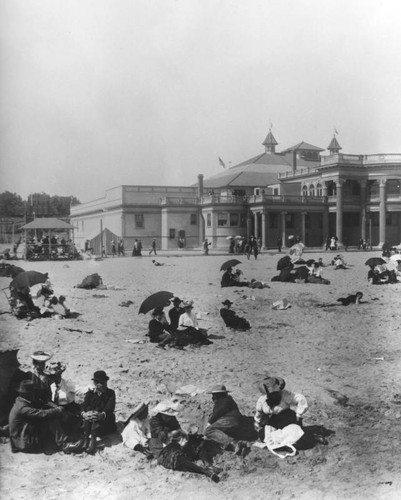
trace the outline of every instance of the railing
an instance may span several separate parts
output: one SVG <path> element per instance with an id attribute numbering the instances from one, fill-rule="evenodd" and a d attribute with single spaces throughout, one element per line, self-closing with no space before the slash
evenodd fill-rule
<path id="1" fill-rule="evenodd" d="M 310 167 L 298 168 L 295 172 L 291 170 L 281 173 L 278 174 L 278 178 L 280 179 L 296 177 L 309 174 L 316 173 L 316 169 L 320 167 L 318 166 L 314 166 L 316 167 Z"/>
<path id="2" fill-rule="evenodd" d="M 164 198 L 160 198 L 160 205 L 166 206 L 166 205 L 170 206 L 191 205 L 197 205 L 199 201 L 198 202 L 198 198 L 194 197 L 189 198 L 173 197 L 162 197 Z"/>
<path id="3" fill-rule="evenodd" d="M 247 201 L 248 197 L 246 196 L 221 195 L 209 195 L 201 198 L 201 203 L 202 205 L 211 204 L 242 204 Z"/>
<path id="4" fill-rule="evenodd" d="M 269 203 L 286 204 L 290 203 L 297 204 L 320 204 L 324 203 L 324 197 L 320 196 L 314 196 L 316 197 L 308 196 L 282 195 L 272 195 L 265 194 L 261 195 L 256 195 L 248 196 L 248 203 Z"/>

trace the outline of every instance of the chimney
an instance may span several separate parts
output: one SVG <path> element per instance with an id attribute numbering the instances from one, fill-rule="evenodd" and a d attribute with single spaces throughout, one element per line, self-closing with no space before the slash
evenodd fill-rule
<path id="1" fill-rule="evenodd" d="M 203 189 L 204 191 L 203 183 L 204 175 L 202 174 L 198 174 L 198 198 L 202 198 L 203 196 Z"/>

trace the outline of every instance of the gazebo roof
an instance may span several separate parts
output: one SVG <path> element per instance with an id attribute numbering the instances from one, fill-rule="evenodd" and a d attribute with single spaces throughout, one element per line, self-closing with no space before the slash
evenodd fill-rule
<path id="1" fill-rule="evenodd" d="M 57 229 L 61 230 L 70 229 L 74 229 L 74 226 L 62 220 L 55 218 L 36 218 L 31 222 L 25 225 L 20 228 L 21 230 L 40 229 Z"/>

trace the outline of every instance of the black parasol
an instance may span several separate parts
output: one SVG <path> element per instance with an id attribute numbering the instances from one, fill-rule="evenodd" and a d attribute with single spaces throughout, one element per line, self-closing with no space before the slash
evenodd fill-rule
<path id="1" fill-rule="evenodd" d="M 365 263 L 365 265 L 372 267 L 374 267 L 378 265 L 386 264 L 386 261 L 380 257 L 370 257 Z"/>
<path id="2" fill-rule="evenodd" d="M 145 299 L 142 303 L 139 309 L 138 314 L 145 314 L 153 309 L 157 307 L 164 307 L 168 303 L 170 299 L 174 297 L 174 294 L 168 291 L 160 291 L 155 293 L 154 293 Z"/>
<path id="3" fill-rule="evenodd" d="M 283 257 L 277 262 L 277 267 L 275 268 L 279 271 L 288 267 L 291 265 L 291 257 L 288 255 L 287 255 Z"/>
<path id="4" fill-rule="evenodd" d="M 42 273 L 34 271 L 25 271 L 20 273 L 12 280 L 9 286 L 18 289 L 25 288 L 29 288 L 34 285 L 41 283 L 45 283 L 48 278 L 48 273 Z"/>
<path id="5" fill-rule="evenodd" d="M 221 266 L 220 271 L 224 271 L 237 265 L 242 263 L 237 259 L 231 259 L 229 260 L 224 262 Z"/>

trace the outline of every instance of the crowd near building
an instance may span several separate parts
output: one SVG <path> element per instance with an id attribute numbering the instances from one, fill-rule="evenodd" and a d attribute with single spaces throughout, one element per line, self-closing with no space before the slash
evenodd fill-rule
<path id="1" fill-rule="evenodd" d="M 200 173 L 196 184 L 189 186 L 155 186 L 125 185 L 108 189 L 103 197 L 71 207 L 71 222 L 75 228 L 75 243 L 82 249 L 88 241 L 93 248 L 101 242 L 108 253 L 113 240 L 122 240 L 126 249 L 132 249 L 135 239 L 140 239 L 145 247 L 150 247 L 152 239 L 156 238 L 160 249 L 199 248 L 206 237 L 213 248 L 226 248 L 228 238 L 238 236 L 248 238 L 252 235 L 260 241 L 263 249 L 276 247 L 279 238 L 285 245 L 290 235 L 298 235 L 308 247 L 322 247 L 328 237 L 336 236 L 339 246 L 358 246 L 361 239 L 376 248 L 385 242 L 396 245 L 401 242 L 401 154 L 344 154 L 335 134 L 326 150 L 305 142 L 301 142 L 280 152 L 275 151 L 278 144 L 270 129 L 263 143 L 264 151 L 240 164 L 222 170 L 216 175 L 206 178 Z"/>

